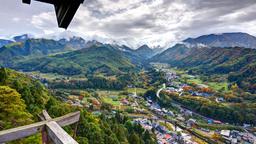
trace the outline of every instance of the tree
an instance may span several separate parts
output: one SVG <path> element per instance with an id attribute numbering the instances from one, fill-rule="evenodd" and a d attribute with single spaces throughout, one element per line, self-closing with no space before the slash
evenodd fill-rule
<path id="1" fill-rule="evenodd" d="M 103 144 L 104 142 L 104 132 L 100 127 L 98 124 L 97 120 L 88 113 L 84 111 L 82 111 L 80 115 L 80 119 L 77 131 L 77 136 L 80 137 L 84 137 L 88 139 L 88 143 L 93 144 Z"/>
<path id="2" fill-rule="evenodd" d="M 184 86 L 183 89 L 186 93 L 187 92 L 191 90 L 192 90 L 194 89 L 190 86 Z"/>
<path id="3" fill-rule="evenodd" d="M 235 92 L 239 90 L 239 88 L 237 84 L 235 82 L 231 87 L 230 89 Z"/>
<path id="4" fill-rule="evenodd" d="M 107 144 L 119 144 L 120 143 L 117 138 L 116 135 L 112 133 L 111 135 L 106 135 L 106 138 L 104 143 Z"/>
<path id="5" fill-rule="evenodd" d="M 212 137 L 214 140 L 220 140 L 221 138 L 221 137 L 218 133 L 214 133 Z"/>
<path id="6" fill-rule="evenodd" d="M 146 144 L 153 144 L 154 142 L 152 139 L 152 138 L 148 130 L 146 130 L 144 134 L 143 139 Z"/>
<path id="7" fill-rule="evenodd" d="M 139 136 L 134 132 L 132 132 L 128 139 L 129 143 L 132 144 L 140 144 L 141 142 Z"/>
<path id="8" fill-rule="evenodd" d="M 155 101 L 156 99 L 157 101 L 156 92 L 155 90 L 149 90 L 145 92 L 144 97 L 145 98 L 150 98 Z"/>
<path id="9" fill-rule="evenodd" d="M 107 103 L 103 102 L 100 109 L 103 110 L 105 110 L 109 112 L 112 110 L 112 105 Z"/>
<path id="10" fill-rule="evenodd" d="M 89 144 L 88 141 L 89 140 L 85 137 L 78 137 L 77 140 L 79 143 L 80 144 Z"/>
<path id="11" fill-rule="evenodd" d="M 8 77 L 6 68 L 0 68 L 0 84 L 5 84 Z"/>
<path id="12" fill-rule="evenodd" d="M 0 123 L 0 129 L 6 129 L 8 128 L 15 127 L 31 123 L 32 121 L 32 115 L 26 111 L 26 106 L 24 100 L 21 99 L 21 95 L 15 90 L 7 86 L 0 86 Z"/>

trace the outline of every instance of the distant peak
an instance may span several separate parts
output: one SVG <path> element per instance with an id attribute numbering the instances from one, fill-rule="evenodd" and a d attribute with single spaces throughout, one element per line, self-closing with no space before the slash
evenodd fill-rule
<path id="1" fill-rule="evenodd" d="M 249 34 L 241 32 L 235 32 L 231 33 L 227 33 L 213 34 L 203 35 L 196 38 L 189 38 L 184 40 L 183 42 L 186 43 L 194 45 L 198 45 L 199 44 L 203 46 L 203 45 L 211 47 L 237 47 L 252 48 L 256 48 L 256 37 L 253 36 Z"/>
<path id="2" fill-rule="evenodd" d="M 141 46 L 138 48 L 138 50 L 143 49 L 148 49 L 153 50 L 147 45 L 145 44 Z"/>
<path id="3" fill-rule="evenodd" d="M 23 42 L 33 37 L 32 35 L 28 34 L 24 34 L 22 35 L 14 36 L 13 39 L 14 41 L 19 42 Z"/>

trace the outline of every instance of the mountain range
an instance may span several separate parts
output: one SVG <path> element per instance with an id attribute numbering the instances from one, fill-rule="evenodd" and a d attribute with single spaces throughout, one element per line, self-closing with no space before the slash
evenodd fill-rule
<path id="1" fill-rule="evenodd" d="M 92 74 L 101 73 L 108 76 L 120 74 L 128 72 L 135 69 L 135 67 L 130 61 L 130 60 L 117 50 L 109 45 L 103 45 L 99 46 L 93 46 L 89 48 L 85 48 L 78 50 L 62 54 L 58 54 L 50 56 L 39 58 L 35 58 L 27 60 L 24 60 L 14 64 L 12 67 L 15 69 L 26 71 L 39 71 L 45 73 L 57 73 L 63 75 L 71 75 Z"/>
<path id="2" fill-rule="evenodd" d="M 240 33 L 229 33 L 215 34 L 205 35 L 195 38 L 189 38 L 184 40 L 183 42 L 188 43 L 194 45 L 202 44 L 211 47 L 237 47 L 252 48 L 256 48 L 256 37 L 253 36 L 246 33 L 242 33 L 238 32 Z"/>
<path id="3" fill-rule="evenodd" d="M 10 40 L 0 39 L 0 48 L 4 46 L 5 45 L 12 43 L 13 41 Z"/>
<path id="4" fill-rule="evenodd" d="M 162 53 L 157 55 L 150 59 L 151 62 L 156 62 L 167 63 L 174 67 L 186 69 L 193 73 L 199 74 L 210 75 L 216 74 L 223 75 L 227 75 L 228 80 L 231 82 L 236 82 L 240 87 L 252 92 L 255 93 L 256 71 L 256 50 L 251 48 L 231 47 L 201 47 L 193 46 L 195 47 L 190 47 L 184 44 L 178 44 L 173 47 L 168 49 Z"/>
<path id="5" fill-rule="evenodd" d="M 168 63 L 174 66 L 182 68 L 189 69 L 194 72 L 204 74 L 223 74 L 228 75 L 228 79 L 232 82 L 237 82 L 240 86 L 250 90 L 255 90 L 256 73 L 256 39 L 254 36 L 244 33 L 225 33 L 221 34 L 213 34 L 201 36 L 197 38 L 189 38 L 174 46 L 160 53 L 144 45 L 135 50 L 124 45 L 110 44 L 104 44 L 97 41 L 87 41 L 80 37 L 72 37 L 68 39 L 62 39 L 56 40 L 39 38 L 37 39 L 31 38 L 27 35 L 18 36 L 13 38 L 13 41 L 4 40 L 0 41 L 3 46 L 0 49 L 0 66 L 13 68 L 17 70 L 30 71 L 40 71 L 46 73 L 56 73 L 64 75 L 76 75 L 92 73 L 103 73 L 106 75 L 114 75 L 128 72 L 136 68 L 144 66 L 150 62 L 159 62 Z"/>
<path id="6" fill-rule="evenodd" d="M 189 38 L 185 40 L 180 44 L 177 44 L 161 53 L 156 55 L 149 60 L 151 62 L 157 62 L 168 63 L 172 66 L 190 70 L 190 72 L 207 75 L 217 74 L 222 75 L 226 75 L 229 81 L 237 83 L 240 87 L 247 91 L 254 93 L 256 93 L 256 54 L 256 39 L 254 36 L 244 33 L 224 33 L 222 34 L 216 34 L 204 35 L 197 38 Z"/>
<path id="7" fill-rule="evenodd" d="M 142 46 L 135 50 L 135 52 L 138 56 L 143 57 L 146 59 L 150 58 L 156 53 L 152 50 L 154 49 L 149 48 L 148 45 L 142 45 Z"/>
<path id="8" fill-rule="evenodd" d="M 95 41 L 86 41 L 82 38 L 78 37 L 73 37 L 67 40 L 67 39 L 54 40 L 52 39 L 40 39 L 28 38 L 27 35 L 23 35 L 13 38 L 17 41 L 12 41 L 12 42 L 3 46 L 0 50 L 0 66 L 12 68 L 17 70 L 28 71 L 39 71 L 47 73 L 56 73 L 64 75 L 76 75 L 92 73 L 103 73 L 107 75 L 114 75 L 123 73 L 132 70 L 136 69 L 134 65 L 141 66 L 141 61 L 147 57 L 143 55 L 137 54 L 137 51 L 125 46 L 105 44 Z M 144 50 L 145 54 L 148 52 Z M 153 52 L 149 50 L 150 54 Z M 147 49 L 151 50 L 150 48 Z"/>

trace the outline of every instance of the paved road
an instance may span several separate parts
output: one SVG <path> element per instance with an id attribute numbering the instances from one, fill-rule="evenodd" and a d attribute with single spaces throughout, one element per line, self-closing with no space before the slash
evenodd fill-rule
<path id="1" fill-rule="evenodd" d="M 163 84 L 163 87 L 158 90 L 156 94 L 157 97 L 160 98 L 160 92 L 166 88 L 165 84 Z"/>

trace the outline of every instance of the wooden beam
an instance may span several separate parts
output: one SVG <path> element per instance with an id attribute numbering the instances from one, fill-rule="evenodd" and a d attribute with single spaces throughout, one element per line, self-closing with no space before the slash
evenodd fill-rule
<path id="1" fill-rule="evenodd" d="M 48 123 L 47 122 L 46 127 L 47 133 L 48 135 L 54 143 L 55 144 L 78 144 L 70 135 L 59 126 L 56 122 L 52 121 Z"/>
<path id="2" fill-rule="evenodd" d="M 65 115 L 64 116 L 53 119 L 53 121 L 57 122 L 61 127 L 76 123 L 77 122 L 79 121 L 80 117 L 80 111 L 79 111 Z"/>
<path id="3" fill-rule="evenodd" d="M 0 143 L 4 143 L 10 141 L 19 139 L 24 138 L 28 136 L 33 135 L 41 131 L 41 129 L 45 126 L 46 122 L 44 121 L 42 122 L 36 123 L 28 125 L 15 128 L 2 131 L 0 131 Z"/>
<path id="4" fill-rule="evenodd" d="M 4 143 L 10 141 L 19 139 L 24 138 L 28 136 L 30 136 L 42 131 L 46 124 L 53 121 L 59 124 L 60 126 L 61 127 L 69 125 L 79 121 L 80 116 L 80 112 L 75 112 L 53 119 L 47 120 L 40 122 L 28 125 L 15 128 L 2 131 L 0 131 L 0 143 Z"/>
<path id="5" fill-rule="evenodd" d="M 44 111 L 43 109 L 42 114 L 45 120 L 51 120 L 52 119 L 49 115 L 45 109 Z"/>

